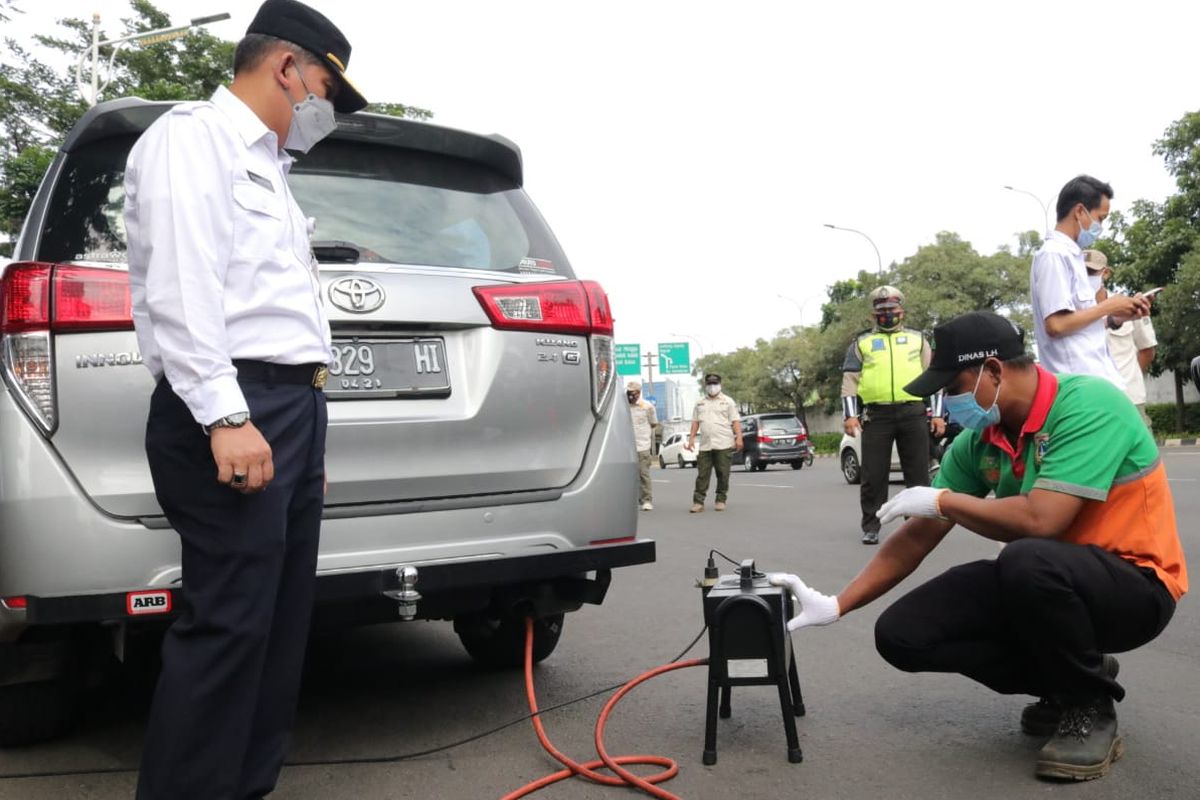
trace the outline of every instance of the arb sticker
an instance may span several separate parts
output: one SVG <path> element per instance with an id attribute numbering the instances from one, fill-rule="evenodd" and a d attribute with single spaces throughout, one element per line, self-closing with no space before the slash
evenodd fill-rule
<path id="1" fill-rule="evenodd" d="M 172 608 L 172 596 L 170 591 L 161 590 L 157 591 L 127 592 L 127 613 L 131 615 L 162 614 L 170 612 Z"/>

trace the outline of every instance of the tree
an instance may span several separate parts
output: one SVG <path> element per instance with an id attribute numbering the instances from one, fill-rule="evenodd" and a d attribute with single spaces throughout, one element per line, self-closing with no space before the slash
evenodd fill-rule
<path id="1" fill-rule="evenodd" d="M 1163 159 L 1167 170 L 1176 180 L 1177 192 L 1160 203 L 1142 199 L 1132 204 L 1131 221 L 1118 219 L 1112 227 L 1111 244 L 1101 244 L 1115 265 L 1114 276 L 1116 283 L 1129 290 L 1140 290 L 1158 286 L 1166 287 L 1154 304 L 1156 329 L 1159 340 L 1152 372 L 1156 374 L 1167 368 L 1174 371 L 1178 428 L 1183 429 L 1183 383 L 1190 360 L 1200 352 L 1200 327 L 1195 323 L 1200 301 L 1196 293 L 1200 233 L 1200 112 L 1188 112 L 1170 125 L 1151 150 Z"/>
<path id="2" fill-rule="evenodd" d="M 42 50 L 63 55 L 70 68 L 63 70 L 51 66 L 11 38 L 4 39 L 5 53 L 0 58 L 0 237 L 16 235 L 44 173 L 62 139 L 88 107 L 78 96 L 73 67 L 79 54 L 91 49 L 92 22 L 70 17 L 59 21 L 61 31 L 56 35 L 37 35 L 32 38 Z M 178 39 L 141 46 L 126 46 L 117 50 L 105 97 L 137 96 L 150 100 L 192 100 L 206 98 L 232 78 L 234 43 L 220 39 L 197 27 Z M 102 40 L 171 26 L 170 18 L 149 0 L 130 0 L 132 15 L 123 19 L 120 35 L 100 30 Z M 369 111 L 418 119 L 430 119 L 432 111 L 395 103 L 377 103 L 367 107 Z M 9 0 L 0 0 L 0 16 L 19 9 Z M 101 61 L 107 64 L 112 48 L 100 48 Z"/>

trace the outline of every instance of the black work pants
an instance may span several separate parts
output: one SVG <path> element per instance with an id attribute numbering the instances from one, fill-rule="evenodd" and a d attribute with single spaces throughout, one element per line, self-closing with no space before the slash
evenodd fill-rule
<path id="1" fill-rule="evenodd" d="M 862 517 L 861 525 L 863 532 L 879 531 L 881 526 L 876 513 L 887 499 L 893 442 L 897 447 L 906 486 L 929 485 L 929 464 L 930 435 L 925 405 L 919 402 L 893 404 L 867 404 L 862 417 L 862 460 L 860 494 Z"/>
<path id="2" fill-rule="evenodd" d="M 1072 702 L 1104 695 L 1121 701 L 1125 690 L 1102 669 L 1102 653 L 1125 652 L 1149 642 L 1161 632 L 1174 613 L 1175 601 L 1155 573 L 1094 546 L 1031 538 L 1007 544 L 997 559 L 958 565 L 910 592 L 882 612 L 875 629 L 877 651 L 890 663 L 903 671 L 959 673 L 1003 694 L 1027 694 Z"/>
<path id="3" fill-rule="evenodd" d="M 181 539 L 183 612 L 166 634 L 162 652 L 163 664 L 148 723 L 137 797 L 141 800 L 247 800 L 271 793 L 281 768 L 294 715 L 310 623 L 323 496 L 326 411 L 324 394 L 312 387 L 241 381 L 253 421 L 271 446 L 275 476 L 266 491 L 246 496 L 218 483 L 209 440 L 167 382 L 161 380 L 152 397 L 146 435 L 146 448 L 158 501 Z"/>

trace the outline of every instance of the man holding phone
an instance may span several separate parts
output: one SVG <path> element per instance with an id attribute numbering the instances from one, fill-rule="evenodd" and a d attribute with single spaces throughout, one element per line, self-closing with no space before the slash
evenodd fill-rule
<path id="1" fill-rule="evenodd" d="M 1095 243 L 1102 233 L 1102 224 L 1109 214 L 1113 191 L 1110 185 L 1088 175 L 1080 175 L 1067 183 L 1060 191 L 1056 206 L 1058 221 L 1033 259 L 1030 281 L 1032 307 L 1038 352 L 1042 365 L 1053 373 L 1097 375 L 1124 389 L 1124 382 L 1108 352 L 1105 326 L 1117 327 L 1127 321 L 1149 316 L 1150 301 L 1142 296 L 1112 295 L 1100 303 L 1095 299 L 1101 283 L 1099 274 L 1089 275 L 1081 251 Z"/>
<path id="2" fill-rule="evenodd" d="M 1147 428 L 1152 430 L 1152 423 L 1145 410 L 1146 400 L 1146 389 L 1144 376 L 1155 356 L 1157 341 L 1150 316 L 1128 320 L 1116 327 L 1108 326 L 1106 332 L 1109 353 L 1124 383 L 1125 393 L 1134 404 Z M 1098 303 L 1103 303 L 1108 297 L 1107 285 L 1113 274 L 1104 253 L 1098 250 L 1083 250 L 1085 264 L 1089 271 L 1098 273 L 1101 277 L 1101 285 L 1096 298 Z M 1146 292 L 1142 296 L 1150 300 L 1160 291 L 1161 287 Z"/>

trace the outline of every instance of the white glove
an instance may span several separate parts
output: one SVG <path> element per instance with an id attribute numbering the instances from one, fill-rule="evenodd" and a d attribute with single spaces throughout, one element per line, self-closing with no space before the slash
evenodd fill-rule
<path id="1" fill-rule="evenodd" d="M 796 575 L 784 573 L 773 573 L 768 576 L 771 585 L 787 587 L 801 607 L 801 613 L 787 622 L 788 631 L 794 631 L 807 626 L 821 626 L 830 624 L 840 619 L 840 608 L 836 597 L 823 594 L 809 587 Z"/>
<path id="2" fill-rule="evenodd" d="M 905 489 L 883 505 L 876 513 L 881 523 L 886 524 L 900 517 L 915 517 L 942 518 L 938 504 L 938 497 L 948 489 L 917 486 Z"/>

